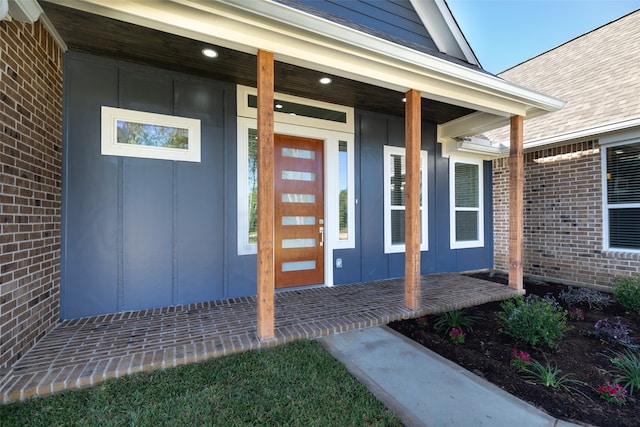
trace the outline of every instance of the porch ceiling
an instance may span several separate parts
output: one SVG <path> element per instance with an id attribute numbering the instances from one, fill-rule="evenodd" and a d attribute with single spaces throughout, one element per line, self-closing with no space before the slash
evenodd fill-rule
<path id="1" fill-rule="evenodd" d="M 41 1 L 42 8 L 62 38 L 71 50 L 133 62 L 253 87 L 256 87 L 256 56 L 251 54 L 145 27 L 48 2 Z M 280 93 L 289 94 L 381 113 L 385 113 L 403 117 L 405 113 L 404 94 L 393 90 L 282 62 L 275 61 L 275 90 Z M 422 119 L 439 124 L 446 123 L 474 112 L 474 110 L 422 97 Z M 214 59 L 205 58 L 201 52 L 204 47 L 214 47 L 220 55 Z M 319 84 L 319 78 L 328 75 L 333 79 L 329 86 Z"/>

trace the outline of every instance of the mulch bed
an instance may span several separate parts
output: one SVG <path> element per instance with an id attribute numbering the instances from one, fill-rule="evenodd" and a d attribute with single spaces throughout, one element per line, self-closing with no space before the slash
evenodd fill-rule
<path id="1" fill-rule="evenodd" d="M 481 319 L 474 323 L 463 344 L 453 344 L 448 336 L 439 335 L 433 328 L 435 316 L 428 316 L 428 325 L 422 329 L 414 319 L 390 323 L 390 327 L 435 352 L 493 383 L 510 393 L 560 419 L 598 426 L 640 426 L 640 390 L 636 390 L 634 396 L 628 397 L 626 405 L 616 405 L 601 399 L 596 389 L 607 381 L 613 381 L 613 375 L 607 372 L 613 368 L 608 356 L 613 351 L 621 351 L 625 348 L 615 343 L 610 343 L 593 336 L 594 325 L 599 319 L 608 318 L 613 321 L 619 315 L 623 323 L 629 326 L 636 343 L 640 343 L 640 313 L 628 311 L 615 302 L 599 312 L 580 305 L 586 319 L 569 321 L 571 328 L 560 341 L 557 349 L 553 350 L 545 346 L 534 348 L 500 332 L 500 325 L 495 316 L 500 310 L 500 301 L 469 308 L 466 312 Z M 570 374 L 571 378 L 584 382 L 589 385 L 579 388 L 586 396 L 534 384 L 521 376 L 516 369 L 510 365 L 513 347 L 529 353 L 533 359 L 545 363 L 545 359 L 558 365 L 563 374 Z M 559 283 L 525 280 L 525 288 L 528 294 L 543 296 L 550 294 L 567 309 L 558 294 L 567 287 Z M 495 273 L 479 273 L 472 276 L 506 284 L 506 276 Z"/>

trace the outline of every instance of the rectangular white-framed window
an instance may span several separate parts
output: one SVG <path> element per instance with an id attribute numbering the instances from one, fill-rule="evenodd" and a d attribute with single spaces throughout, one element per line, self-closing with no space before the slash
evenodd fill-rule
<path id="1" fill-rule="evenodd" d="M 324 171 L 337 171 L 338 173 L 328 172 L 324 173 L 325 225 L 326 245 L 328 249 L 346 249 L 355 248 L 355 206 L 354 141 L 353 134 L 276 122 L 273 127 L 276 133 L 324 140 Z M 238 134 L 237 157 L 237 193 L 238 227 L 237 250 L 239 255 L 247 255 L 257 253 L 257 124 L 256 118 L 238 117 L 237 130 Z"/>
<path id="2" fill-rule="evenodd" d="M 398 253 L 405 252 L 405 192 L 406 156 L 404 147 L 384 146 L 383 152 L 384 156 L 384 231 L 385 253 Z M 421 175 L 420 179 L 421 189 L 420 194 L 421 228 L 421 251 L 428 251 L 428 217 L 427 194 L 427 167 L 428 155 L 427 151 L 420 151 L 420 165 Z"/>
<path id="3" fill-rule="evenodd" d="M 201 125 L 200 120 L 175 116 L 102 106 L 101 111 L 101 154 L 119 156 L 180 161 L 201 162 Z"/>
<path id="4" fill-rule="evenodd" d="M 354 134 L 354 108 L 298 97 L 290 95 L 276 93 L 274 100 L 274 121 L 278 123 L 289 123 L 293 125 L 338 131 Z M 237 113 L 239 117 L 257 118 L 257 88 L 237 85 Z"/>
<path id="5" fill-rule="evenodd" d="M 352 137 L 335 135 L 339 137 L 330 139 L 326 152 L 327 171 L 338 171 L 338 174 L 328 173 L 327 180 L 331 195 L 329 218 L 338 227 L 331 227 L 331 242 L 333 249 L 344 249 L 355 248 L 355 165 L 354 142 Z"/>
<path id="6" fill-rule="evenodd" d="M 603 220 L 603 250 L 640 253 L 640 137 L 616 144 L 603 145 L 601 152 L 602 166 Z"/>
<path id="7" fill-rule="evenodd" d="M 450 248 L 455 249 L 484 247 L 484 214 L 483 191 L 483 160 L 470 157 L 451 156 L 449 166 L 450 224 Z"/>

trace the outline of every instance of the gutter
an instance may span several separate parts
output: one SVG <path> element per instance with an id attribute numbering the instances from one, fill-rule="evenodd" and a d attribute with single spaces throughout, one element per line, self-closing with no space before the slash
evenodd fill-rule
<path id="1" fill-rule="evenodd" d="M 636 127 L 640 127 L 640 117 L 635 117 L 637 118 L 628 119 L 596 126 L 575 131 L 544 138 L 533 140 L 529 142 L 525 142 L 524 147 L 526 150 L 539 147 L 572 141 L 572 140 L 583 139 L 595 136 L 602 135 L 625 130 Z"/>

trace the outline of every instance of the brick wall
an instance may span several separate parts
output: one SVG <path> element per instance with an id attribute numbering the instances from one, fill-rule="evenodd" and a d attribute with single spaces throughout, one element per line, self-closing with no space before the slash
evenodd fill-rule
<path id="1" fill-rule="evenodd" d="M 61 141 L 62 135 L 62 52 L 40 22 L 29 24 L 13 21 L 1 21 L 0 26 L 0 151 L 1 160 L 0 181 L 0 200 L 2 209 L 0 216 L 0 372 L 5 371 L 48 331 L 55 325 L 59 318 L 60 268 Z"/>
<path id="2" fill-rule="evenodd" d="M 523 265 L 524 273 L 574 282 L 597 285 L 612 286 L 615 277 L 640 274 L 640 254 L 634 254 L 602 251 L 602 195 L 600 150 L 596 140 L 577 143 L 525 153 L 524 226 L 524 244 Z M 494 205 L 494 268 L 508 271 L 508 187 L 509 183 L 508 158 L 493 161 Z"/>

